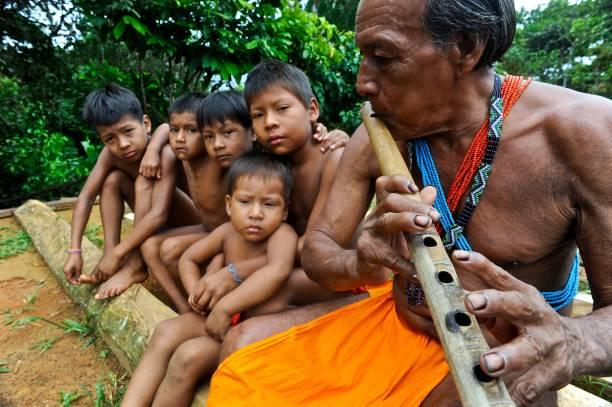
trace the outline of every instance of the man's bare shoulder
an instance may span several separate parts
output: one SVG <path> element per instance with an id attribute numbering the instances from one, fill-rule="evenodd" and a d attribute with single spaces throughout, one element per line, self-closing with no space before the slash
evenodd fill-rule
<path id="1" fill-rule="evenodd" d="M 355 131 L 352 136 L 343 153 L 341 163 L 344 168 L 349 167 L 357 178 L 366 178 L 368 179 L 380 176 L 380 171 L 374 155 L 366 128 L 362 123 Z"/>

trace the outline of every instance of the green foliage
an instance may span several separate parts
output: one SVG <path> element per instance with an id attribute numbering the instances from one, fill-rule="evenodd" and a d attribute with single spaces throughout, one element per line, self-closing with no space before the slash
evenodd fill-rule
<path id="1" fill-rule="evenodd" d="M 343 30 L 348 31 L 354 30 L 356 13 L 359 0 L 309 0 L 306 4 L 305 9 L 314 12 L 323 17 Z"/>
<path id="2" fill-rule="evenodd" d="M 20 230 L 12 234 L 7 235 L 4 233 L 0 234 L 0 259 L 11 257 L 29 250 L 32 248 L 32 242 L 28 234 L 24 230 Z"/>
<path id="3" fill-rule="evenodd" d="M 45 352 L 50 349 L 51 349 L 55 342 L 61 338 L 61 336 L 57 336 L 59 337 L 55 337 L 40 341 L 33 345 L 33 348 L 37 349 L 41 349 L 40 350 L 41 353 Z"/>
<path id="4" fill-rule="evenodd" d="M 84 234 L 86 238 L 99 248 L 102 248 L 104 244 L 104 240 L 100 236 L 101 231 L 102 233 L 102 229 L 101 225 L 93 224 L 95 225 L 88 225 L 85 230 Z"/>
<path id="5" fill-rule="evenodd" d="M 0 374 L 10 373 L 11 372 L 10 368 L 6 367 L 8 366 L 8 362 L 0 361 Z"/>
<path id="6" fill-rule="evenodd" d="M 612 97 L 612 9 L 609 0 L 583 0 L 576 3 L 565 0 L 551 0 L 548 5 L 529 12 L 520 12 L 518 18 L 519 23 L 514 44 L 501 61 L 500 68 L 510 73 L 533 77 L 538 80 L 608 97 Z"/>
<path id="7" fill-rule="evenodd" d="M 76 401 L 85 396 L 85 394 L 80 393 L 72 391 L 64 392 L 66 391 L 60 391 L 60 400 L 59 400 L 62 407 L 70 407 L 72 404 L 72 402 Z"/>

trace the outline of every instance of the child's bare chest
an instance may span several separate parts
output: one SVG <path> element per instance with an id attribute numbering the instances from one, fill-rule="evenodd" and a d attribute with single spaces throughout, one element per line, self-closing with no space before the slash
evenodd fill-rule
<path id="1" fill-rule="evenodd" d="M 307 224 L 317 198 L 319 192 L 321 178 L 316 174 L 301 174 L 299 172 L 294 173 L 295 185 L 291 200 L 291 204 L 289 214 L 289 222 L 300 236 L 305 233 Z"/>
<path id="2" fill-rule="evenodd" d="M 213 228 L 227 221 L 227 217 L 224 200 L 226 193 L 224 172 L 215 165 L 211 164 L 194 168 L 190 168 L 186 166 L 186 173 L 190 192 L 193 200 L 200 213 L 203 223 L 208 227 Z"/>

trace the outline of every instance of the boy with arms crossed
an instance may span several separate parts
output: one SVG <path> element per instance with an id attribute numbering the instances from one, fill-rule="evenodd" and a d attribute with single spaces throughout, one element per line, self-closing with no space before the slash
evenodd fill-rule
<path id="1" fill-rule="evenodd" d="M 167 221 L 176 224 L 189 224 L 194 222 L 197 214 L 189 197 L 175 188 L 176 173 L 175 160 L 169 147 L 162 147 L 166 140 L 161 135 L 149 144 L 150 120 L 143 114 L 140 102 L 132 92 L 112 83 L 104 89 L 92 92 L 87 98 L 83 110 L 83 119 L 95 129 L 105 145 L 77 200 L 71 225 L 71 243 L 64 270 L 67 279 L 71 284 L 88 283 L 95 284 L 105 281 L 100 287 L 96 295 L 96 300 L 118 295 L 134 283 L 142 281 L 146 278 L 139 251 L 140 244 Z M 80 249 L 82 238 L 93 204 L 99 192 L 101 196 L 100 208 L 104 233 L 104 250 L 102 258 L 90 276 L 81 274 L 83 264 Z M 148 146 L 152 147 L 151 154 L 161 154 L 161 168 L 160 179 L 148 179 L 139 175 L 139 167 Z M 120 244 L 121 221 L 123 214 L 125 200 L 135 213 L 134 231 Z M 175 209 L 173 213 L 181 216 L 168 216 L 171 203 Z"/>
<path id="2" fill-rule="evenodd" d="M 265 313 L 265 304 L 285 283 L 293 267 L 298 237 L 294 230 L 284 222 L 287 218 L 293 180 L 288 166 L 274 156 L 262 153 L 248 153 L 235 161 L 228 173 L 228 193 L 225 197 L 225 207 L 231 222 L 225 223 L 189 248 L 180 259 L 180 276 L 188 293 L 200 277 L 199 265 L 222 252 L 227 271 L 219 270 L 213 273 L 227 273 L 238 283 L 237 287 L 223 296 L 206 316 L 191 312 L 158 324 L 141 362 L 135 371 L 123 401 L 123 406 L 142 405 L 189 405 L 193 398 L 197 382 L 204 375 L 211 374 L 217 365 L 221 340 L 229 328 L 232 316 L 244 312 L 249 316 Z M 233 266 L 236 262 L 261 257 L 265 259 L 264 264 L 242 282 Z"/>

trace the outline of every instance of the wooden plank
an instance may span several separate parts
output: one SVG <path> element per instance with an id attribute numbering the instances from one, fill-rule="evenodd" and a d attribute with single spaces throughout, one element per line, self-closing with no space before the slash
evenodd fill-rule
<path id="1" fill-rule="evenodd" d="M 71 298 L 93 316 L 96 321 L 96 328 L 125 370 L 131 373 L 138 363 L 143 353 L 156 325 L 163 320 L 178 316 L 175 312 L 160 301 L 140 284 L 134 285 L 121 295 L 111 300 L 99 301 L 95 300 L 92 295 L 94 287 L 87 285 L 71 285 L 64 279 L 63 266 L 67 256 L 66 252 L 70 241 L 70 226 L 47 206 L 39 201 L 30 200 L 15 210 L 14 214 L 22 226 L 27 232 L 51 271 Z M 84 237 L 82 245 L 84 266 L 83 273 L 90 274 L 100 258 L 102 252 Z M 208 392 L 207 385 L 197 392 L 193 405 L 204 406 Z"/>
<path id="2" fill-rule="evenodd" d="M 573 385 L 568 385 L 561 389 L 557 392 L 558 398 L 558 407 L 610 407 L 612 404 L 604 400 Z"/>

